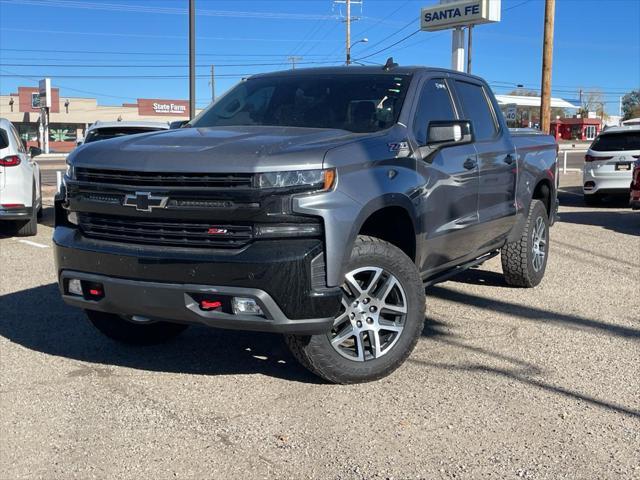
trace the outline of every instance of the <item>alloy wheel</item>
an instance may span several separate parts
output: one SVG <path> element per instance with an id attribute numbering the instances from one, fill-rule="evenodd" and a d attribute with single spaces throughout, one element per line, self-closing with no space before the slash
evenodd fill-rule
<path id="1" fill-rule="evenodd" d="M 343 287 L 342 306 L 340 314 L 336 317 L 329 339 L 333 348 L 341 355 L 351 360 L 363 362 L 381 357 L 389 352 L 397 342 L 404 328 L 407 312 L 407 301 L 405 292 L 401 284 L 394 275 L 382 268 L 376 267 L 362 267 L 347 273 Z"/>
<path id="2" fill-rule="evenodd" d="M 532 261 L 534 270 L 538 272 L 541 270 L 544 264 L 546 254 L 547 236 L 547 231 L 545 223 L 542 217 L 538 217 L 532 234 L 532 250 L 533 256 Z"/>

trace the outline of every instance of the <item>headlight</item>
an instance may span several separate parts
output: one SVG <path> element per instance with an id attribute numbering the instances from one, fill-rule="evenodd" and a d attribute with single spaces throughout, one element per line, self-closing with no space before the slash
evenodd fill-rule
<path id="1" fill-rule="evenodd" d="M 277 188 L 306 187 L 305 190 L 329 190 L 334 184 L 336 177 L 335 169 L 328 169 L 324 170 L 305 170 L 278 172 L 273 172 L 257 174 L 257 186 L 260 188 Z"/>
<path id="2" fill-rule="evenodd" d="M 66 163 L 66 169 L 65 176 L 70 179 L 73 180 L 74 178 L 74 167 L 70 163 Z"/>

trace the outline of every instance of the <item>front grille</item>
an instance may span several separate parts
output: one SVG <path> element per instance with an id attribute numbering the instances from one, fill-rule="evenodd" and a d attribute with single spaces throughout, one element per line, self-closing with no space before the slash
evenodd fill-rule
<path id="1" fill-rule="evenodd" d="M 155 219 L 149 219 L 141 220 L 137 218 L 97 214 L 80 213 L 78 217 L 80 229 L 84 235 L 90 238 L 130 243 L 137 243 L 168 246 L 199 247 L 238 248 L 249 243 L 253 238 L 253 230 L 251 226 L 245 225 L 214 225 L 202 222 Z"/>
<path id="2" fill-rule="evenodd" d="M 245 174 L 236 174 L 188 173 L 136 172 L 128 171 L 101 169 L 75 168 L 76 179 L 81 182 L 86 182 L 115 185 L 143 187 L 193 187 L 216 188 L 251 188 L 253 184 L 253 175 L 249 173 Z"/>

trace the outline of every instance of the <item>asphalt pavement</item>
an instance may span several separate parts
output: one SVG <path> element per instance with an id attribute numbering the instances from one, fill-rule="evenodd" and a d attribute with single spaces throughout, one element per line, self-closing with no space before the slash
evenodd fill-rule
<path id="1" fill-rule="evenodd" d="M 104 338 L 87 323 L 81 311 L 64 305 L 58 294 L 52 254 L 50 205 L 36 238 L 0 238 L 0 477 L 4 479 L 41 478 L 193 479 L 272 478 L 362 479 L 411 478 L 583 479 L 640 478 L 640 214 L 613 200 L 596 209 L 582 204 L 578 175 L 562 176 L 561 221 L 552 228 L 550 258 L 544 283 L 534 289 L 510 288 L 504 283 L 498 258 L 427 290 L 427 316 L 422 339 L 406 364 L 388 378 L 369 384 L 342 387 L 323 383 L 296 363 L 279 336 L 193 327 L 169 344 L 144 348 L 124 347 Z"/>

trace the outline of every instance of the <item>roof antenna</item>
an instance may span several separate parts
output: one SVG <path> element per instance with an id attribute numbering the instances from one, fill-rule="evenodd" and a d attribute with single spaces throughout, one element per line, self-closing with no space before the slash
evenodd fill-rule
<path id="1" fill-rule="evenodd" d="M 386 62 L 383 68 L 384 71 L 388 71 L 398 66 L 398 64 L 394 62 L 393 57 L 389 57 Z"/>

